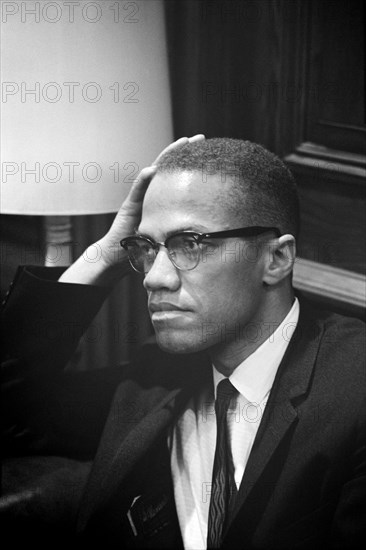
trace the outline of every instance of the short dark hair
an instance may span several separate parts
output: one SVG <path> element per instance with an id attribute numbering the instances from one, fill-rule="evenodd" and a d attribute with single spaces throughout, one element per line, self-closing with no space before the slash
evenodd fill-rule
<path id="1" fill-rule="evenodd" d="M 296 183 L 290 171 L 278 157 L 258 144 L 237 139 L 225 138 L 213 138 L 187 144 L 171 151 L 162 156 L 158 164 L 158 172 L 164 173 L 169 172 L 196 171 L 201 173 L 203 178 L 209 175 L 220 174 L 223 180 L 230 177 L 232 185 L 232 191 L 225 196 L 225 204 L 238 215 L 244 214 L 249 225 L 265 225 L 278 227 L 282 233 L 290 233 L 297 237 L 299 229 L 299 204 Z"/>

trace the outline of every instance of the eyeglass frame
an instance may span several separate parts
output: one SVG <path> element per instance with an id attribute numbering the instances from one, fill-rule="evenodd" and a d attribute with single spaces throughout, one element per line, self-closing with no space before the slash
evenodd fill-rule
<path id="1" fill-rule="evenodd" d="M 168 256 L 173 265 L 180 271 L 190 271 L 196 268 L 200 261 L 200 255 L 197 256 L 198 259 L 196 264 L 192 267 L 187 269 L 183 269 L 178 266 L 170 255 L 169 252 L 168 244 L 171 239 L 179 235 L 191 235 L 199 246 L 205 238 L 211 238 L 249 237 L 257 236 L 269 232 L 274 232 L 277 238 L 281 236 L 280 230 L 276 227 L 252 226 L 248 226 L 248 227 L 226 230 L 216 232 L 204 233 L 188 230 L 179 231 L 168 236 L 166 240 L 163 242 L 154 241 L 151 237 L 136 234 L 125 238 L 120 241 L 120 246 L 125 249 L 128 255 L 128 249 L 126 247 L 129 240 L 136 239 L 140 239 L 149 243 L 156 254 L 154 261 L 156 259 L 160 246 L 164 246 L 168 252 Z M 131 267 L 138 273 L 142 273 L 146 274 L 147 272 L 136 269 L 129 256 L 128 257 Z"/>

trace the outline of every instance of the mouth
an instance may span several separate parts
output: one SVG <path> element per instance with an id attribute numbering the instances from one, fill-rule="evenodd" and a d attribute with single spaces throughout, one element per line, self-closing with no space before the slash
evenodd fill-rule
<path id="1" fill-rule="evenodd" d="M 152 302 L 148 305 L 150 313 L 152 323 L 166 323 L 177 322 L 182 323 L 183 318 L 187 318 L 188 315 L 192 313 L 190 309 L 183 308 L 175 304 L 168 302 Z"/>
<path id="2" fill-rule="evenodd" d="M 148 307 L 151 314 L 152 314 L 160 312 L 184 312 L 189 311 L 177 305 L 167 302 L 153 302 L 148 305 Z"/>

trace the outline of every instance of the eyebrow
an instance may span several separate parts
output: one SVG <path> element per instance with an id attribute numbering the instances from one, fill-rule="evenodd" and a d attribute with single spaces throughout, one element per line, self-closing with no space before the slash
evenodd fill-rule
<path id="1" fill-rule="evenodd" d="M 197 226 L 182 226 L 175 229 L 167 232 L 165 238 L 165 240 L 171 236 L 172 235 L 182 232 L 186 231 L 190 231 L 200 233 L 209 233 L 209 231 L 199 224 L 195 225 Z M 144 236 L 148 237 L 153 240 L 155 240 L 149 234 L 143 233 L 138 232 L 136 228 L 134 232 L 136 236 Z"/>

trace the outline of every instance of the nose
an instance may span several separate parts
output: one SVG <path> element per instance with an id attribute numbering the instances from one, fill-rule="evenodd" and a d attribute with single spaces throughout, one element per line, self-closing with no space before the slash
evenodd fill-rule
<path id="1" fill-rule="evenodd" d="M 172 291 L 176 291 L 180 286 L 181 282 L 178 270 L 173 264 L 169 258 L 167 250 L 162 247 L 159 251 L 151 268 L 144 278 L 143 285 L 147 291 L 155 291 L 163 288 Z"/>

